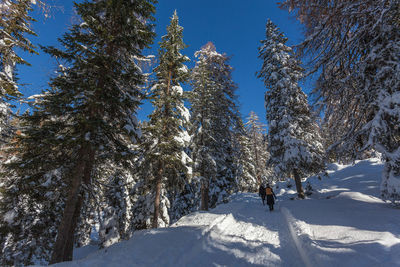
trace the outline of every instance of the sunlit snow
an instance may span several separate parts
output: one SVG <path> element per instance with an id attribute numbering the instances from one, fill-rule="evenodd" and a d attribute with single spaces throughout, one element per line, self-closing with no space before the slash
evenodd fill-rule
<path id="1" fill-rule="evenodd" d="M 286 266 L 290 267 L 303 266 L 336 266 L 347 267 L 382 266 L 400 266 L 400 217 L 395 207 L 379 198 L 379 188 L 382 165 L 377 159 L 358 161 L 354 166 L 333 164 L 328 168 L 329 177 L 321 180 L 314 177 L 308 179 L 313 188 L 312 193 L 304 200 L 290 200 L 296 197 L 294 189 L 286 187 L 286 182 L 279 183 L 274 187 L 278 197 L 274 212 L 268 212 L 256 193 L 239 193 L 232 196 L 231 201 L 207 212 L 201 211 L 187 215 L 168 228 L 137 231 L 130 240 L 115 244 L 106 249 L 95 251 L 93 246 L 74 250 L 76 261 L 57 264 L 56 266 L 84 266 L 88 267 L 115 266 Z"/>

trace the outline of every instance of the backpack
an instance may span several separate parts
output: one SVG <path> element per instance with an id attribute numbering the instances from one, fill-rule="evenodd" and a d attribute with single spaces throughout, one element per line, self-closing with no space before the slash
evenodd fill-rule
<path id="1" fill-rule="evenodd" d="M 272 195 L 273 193 L 272 192 L 272 188 L 268 187 L 266 189 L 266 194 L 268 195 Z"/>

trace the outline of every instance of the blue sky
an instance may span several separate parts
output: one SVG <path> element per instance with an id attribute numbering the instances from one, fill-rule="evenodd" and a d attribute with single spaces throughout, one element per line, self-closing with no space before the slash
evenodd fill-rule
<path id="1" fill-rule="evenodd" d="M 246 118 L 250 111 L 254 110 L 265 124 L 264 94 L 265 89 L 261 81 L 256 78 L 255 73 L 261 67 L 261 61 L 257 58 L 259 41 L 265 38 L 265 23 L 269 17 L 285 34 L 289 39 L 288 45 L 298 44 L 302 39 L 302 28 L 286 11 L 280 10 L 274 0 L 204 0 L 200 1 L 180 0 L 158 0 L 156 16 L 156 32 L 157 36 L 152 50 L 147 53 L 156 54 L 157 44 L 166 32 L 166 28 L 175 9 L 177 10 L 180 21 L 180 25 L 184 27 L 184 41 L 189 47 L 182 52 L 191 59 L 188 67 L 193 67 L 194 61 L 194 53 L 210 40 L 214 43 L 218 52 L 231 56 L 230 64 L 234 68 L 233 79 L 238 85 L 238 97 L 243 118 Z M 57 38 L 62 36 L 77 19 L 73 9 L 73 1 L 63 0 L 54 0 L 50 3 L 55 6 L 52 10 L 49 18 L 45 19 L 42 12 L 35 11 L 34 17 L 38 20 L 33 26 L 39 37 L 31 38 L 34 44 L 49 45 L 58 45 Z M 27 83 L 21 89 L 25 96 L 29 96 L 38 93 L 47 88 L 47 84 L 55 69 L 57 63 L 42 52 L 38 55 L 24 57 L 33 65 L 29 67 L 19 67 L 19 77 L 21 83 Z M 139 119 L 144 120 L 152 109 L 150 104 L 145 104 L 139 112 Z M 310 90 L 304 87 L 305 92 Z"/>

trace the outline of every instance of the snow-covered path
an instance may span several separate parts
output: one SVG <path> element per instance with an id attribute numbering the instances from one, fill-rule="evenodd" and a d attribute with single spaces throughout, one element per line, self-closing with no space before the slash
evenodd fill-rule
<path id="1" fill-rule="evenodd" d="M 270 213 L 256 194 L 239 194 L 234 196 L 232 202 L 222 205 L 208 212 L 196 212 L 181 219 L 170 228 L 142 231 L 138 231 L 131 240 L 119 243 L 105 250 L 96 252 L 90 255 L 86 259 L 67 263 L 61 263 L 56 266 L 294 266 L 304 266 L 289 233 L 285 220 L 279 210 Z"/>
<path id="2" fill-rule="evenodd" d="M 179 266 L 187 266 L 193 263 L 198 263 L 198 266 L 246 266 L 250 265 L 259 266 L 305 266 L 302 262 L 291 238 L 283 216 L 278 210 L 271 212 L 267 211 L 266 206 L 262 206 L 261 201 L 255 194 L 241 194 L 234 197 L 232 202 L 219 206 L 210 212 L 195 213 L 185 217 L 175 224 L 176 228 L 182 225 L 189 226 L 195 226 L 203 223 L 203 228 L 201 236 L 199 236 L 199 243 L 193 251 L 188 255 L 184 255 L 181 260 L 177 262 Z"/>
<path id="3" fill-rule="evenodd" d="M 137 231 L 130 240 L 121 242 L 103 250 L 96 251 L 88 255 L 84 250 L 89 248 L 78 249 L 76 255 L 82 259 L 55 265 L 67 267 L 74 266 L 86 267 L 119 266 L 250 266 L 320 267 L 359 267 L 372 266 L 387 267 L 400 266 L 400 211 L 379 198 L 379 187 L 382 164 L 377 160 L 365 160 L 353 165 L 344 166 L 333 163 L 330 169 L 330 177 L 319 180 L 315 177 L 308 179 L 314 189 L 312 195 L 303 200 L 291 200 L 296 194 L 293 187 L 288 189 L 285 182 L 279 184 L 279 189 L 275 189 L 278 199 L 275 212 L 269 212 L 255 193 L 239 193 L 233 196 L 231 201 L 207 212 L 195 212 L 184 217 L 170 227 L 161 229 Z"/>

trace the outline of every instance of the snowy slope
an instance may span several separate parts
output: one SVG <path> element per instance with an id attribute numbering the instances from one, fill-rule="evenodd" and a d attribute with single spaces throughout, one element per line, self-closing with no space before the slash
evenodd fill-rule
<path id="1" fill-rule="evenodd" d="M 382 166 L 377 159 L 357 162 L 356 166 L 349 166 L 331 165 L 330 178 L 321 180 L 315 179 L 310 179 L 317 192 L 304 201 L 288 201 L 284 204 L 286 209 L 283 213 L 287 217 L 289 224 L 293 229 L 301 246 L 312 266 L 400 266 L 400 211 L 385 203 L 379 197 Z"/>
<path id="2" fill-rule="evenodd" d="M 238 194 L 232 197 L 232 201 L 207 212 L 197 212 L 184 217 L 171 227 L 162 229 L 137 231 L 131 240 L 115 244 L 107 249 L 94 252 L 83 259 L 55 265 L 60 267 L 79 266 L 97 267 L 104 266 L 287 266 L 291 267 L 300 266 L 400 266 L 400 212 L 379 199 L 379 185 L 382 166 L 377 160 L 359 161 L 355 166 L 331 165 L 330 178 L 326 178 L 321 181 L 315 178 L 309 178 L 315 192 L 305 200 L 290 200 L 294 195 L 294 191 L 285 187 L 285 183 L 279 184 L 280 188 L 275 190 L 278 196 L 278 201 L 274 212 L 267 211 L 256 194 Z"/>

